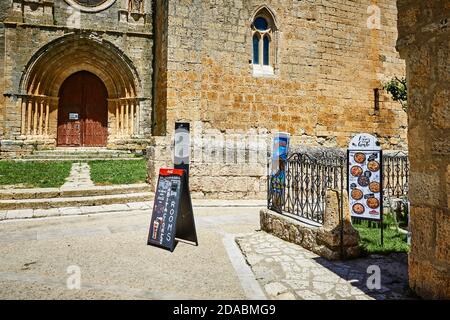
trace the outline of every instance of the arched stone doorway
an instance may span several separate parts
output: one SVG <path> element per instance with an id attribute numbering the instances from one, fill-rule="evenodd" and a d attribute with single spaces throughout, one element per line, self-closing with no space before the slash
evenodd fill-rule
<path id="1" fill-rule="evenodd" d="M 57 137 L 57 145 L 64 147 L 77 147 L 81 146 L 86 147 L 103 147 L 107 145 L 108 127 L 108 106 L 107 99 L 108 95 L 107 90 L 102 80 L 92 73 L 85 71 L 80 71 L 68 77 L 64 82 L 59 92 L 58 122 Z"/>
<path id="2" fill-rule="evenodd" d="M 21 96 L 20 101 L 22 117 L 21 135 L 25 140 L 36 141 L 52 141 L 57 146 L 99 146 L 115 147 L 143 137 L 143 120 L 140 95 L 141 89 L 139 76 L 133 63 L 120 49 L 110 42 L 83 33 L 81 34 L 71 34 L 57 39 L 47 44 L 35 54 L 28 64 L 21 80 Z M 77 98 L 77 93 L 96 88 L 98 95 L 91 92 L 89 100 L 81 100 Z M 87 81 L 93 84 L 82 87 L 76 87 L 75 80 L 70 80 L 71 76 L 76 77 L 86 77 L 91 80 L 78 79 L 80 82 Z M 94 116 L 95 121 L 90 122 L 89 112 L 95 110 L 99 111 L 97 107 L 88 107 L 92 103 L 101 106 L 102 113 Z M 77 126 L 77 120 L 69 120 L 70 112 L 74 118 L 78 112 L 80 129 Z M 103 117 L 106 108 L 106 125 Z M 75 107 L 73 103 L 86 104 Z M 67 85 L 71 81 L 75 83 Z"/>

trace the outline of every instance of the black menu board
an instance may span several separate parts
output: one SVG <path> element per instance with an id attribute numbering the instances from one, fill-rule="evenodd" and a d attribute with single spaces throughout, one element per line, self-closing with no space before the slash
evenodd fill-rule
<path id="1" fill-rule="evenodd" d="M 198 244 L 192 206 L 190 194 L 185 171 L 176 169 L 161 169 L 159 176 L 155 198 L 152 217 L 149 230 L 148 244 L 168 250 L 173 252 L 177 244 L 177 240 L 185 240 L 193 243 Z"/>

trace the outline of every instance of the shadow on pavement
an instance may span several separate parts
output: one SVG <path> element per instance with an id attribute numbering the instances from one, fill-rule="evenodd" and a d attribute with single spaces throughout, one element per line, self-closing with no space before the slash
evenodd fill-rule
<path id="1" fill-rule="evenodd" d="M 331 261 L 320 257 L 314 259 L 317 263 L 331 271 L 367 295 L 377 300 L 395 300 L 418 299 L 410 289 L 408 283 L 408 257 L 406 253 L 393 253 L 389 255 L 371 255 L 367 257 L 344 261 Z M 377 285 L 377 277 L 379 280 L 380 285 Z"/>

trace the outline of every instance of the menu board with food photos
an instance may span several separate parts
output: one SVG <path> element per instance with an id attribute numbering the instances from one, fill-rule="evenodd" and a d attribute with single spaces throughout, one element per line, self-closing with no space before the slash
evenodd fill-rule
<path id="1" fill-rule="evenodd" d="M 355 137 L 352 141 L 348 152 L 349 176 L 348 180 L 349 194 L 349 203 L 351 214 L 355 218 L 375 220 L 380 221 L 382 217 L 382 151 L 378 140 L 373 136 L 366 134 L 362 134 Z"/>

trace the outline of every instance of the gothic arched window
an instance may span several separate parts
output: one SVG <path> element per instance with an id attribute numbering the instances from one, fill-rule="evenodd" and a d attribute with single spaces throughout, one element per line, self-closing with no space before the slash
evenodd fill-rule
<path id="1" fill-rule="evenodd" d="M 253 71 L 254 75 L 273 75 L 275 67 L 276 59 L 275 37 L 276 29 L 273 12 L 264 6 L 257 11 L 253 18 L 251 27 L 252 31 L 253 59 Z"/>

